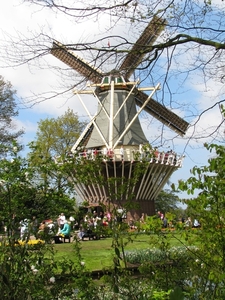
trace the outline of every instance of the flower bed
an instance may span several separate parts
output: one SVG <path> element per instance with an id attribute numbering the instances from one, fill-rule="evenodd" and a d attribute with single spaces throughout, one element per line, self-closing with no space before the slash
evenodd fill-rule
<path id="1" fill-rule="evenodd" d="M 20 240 L 17 242 L 21 245 L 26 245 L 24 244 L 31 245 L 38 245 L 46 243 L 45 242 L 45 241 L 38 239 L 37 240 L 33 240 L 25 241 Z"/>
<path id="2" fill-rule="evenodd" d="M 178 260 L 182 259 L 183 260 L 191 256 L 197 252 L 198 248 L 194 246 L 190 246 L 192 247 L 174 247 L 164 251 L 161 250 L 156 248 L 139 250 L 130 251 L 126 251 L 125 253 L 125 257 L 127 262 L 133 264 L 141 264 L 147 262 L 147 261 L 152 262 L 159 262 L 165 260 Z"/>
<path id="3" fill-rule="evenodd" d="M 31 250 L 36 250 L 38 249 L 45 244 L 45 241 L 39 239 L 37 240 L 31 240 L 27 241 L 19 240 L 15 243 L 15 246 L 26 246 Z M 9 246 L 9 242 L 7 241 L 4 242 L 4 243 L 0 243 L 0 247 L 1 246 L 4 244 L 4 245 Z"/>

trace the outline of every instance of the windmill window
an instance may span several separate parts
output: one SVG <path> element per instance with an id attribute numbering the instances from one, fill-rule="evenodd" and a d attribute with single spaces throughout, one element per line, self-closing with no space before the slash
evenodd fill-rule
<path id="1" fill-rule="evenodd" d="M 117 77 L 116 80 L 117 83 L 123 83 L 123 81 L 121 77 Z"/>
<path id="2" fill-rule="evenodd" d="M 103 80 L 103 84 L 108 84 L 109 82 L 109 77 L 107 76 L 105 76 Z"/>
<path id="3" fill-rule="evenodd" d="M 116 77 L 111 75 L 109 76 L 105 76 L 102 81 L 102 84 L 109 84 L 113 81 L 118 84 L 121 83 L 125 82 L 123 81 L 125 80 L 121 77 L 123 76 L 116 76 Z"/>

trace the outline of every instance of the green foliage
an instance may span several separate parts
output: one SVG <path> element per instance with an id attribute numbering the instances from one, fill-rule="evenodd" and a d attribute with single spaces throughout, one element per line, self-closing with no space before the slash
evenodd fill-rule
<path id="1" fill-rule="evenodd" d="M 0 287 L 1 299 L 28 299 L 28 296 L 31 295 L 39 299 L 45 295 L 51 295 L 53 288 L 51 285 L 49 280 L 54 276 L 54 268 L 55 266 L 51 259 L 52 255 L 51 249 L 46 250 L 44 245 L 39 250 L 31 251 L 29 247 L 25 244 L 24 246 L 11 243 L 3 242 L 0 247 L 0 275 L 1 273 Z M 49 257 L 47 260 L 45 256 L 48 252 Z M 49 288 L 47 291 L 47 284 L 49 281 Z"/>
<path id="2" fill-rule="evenodd" d="M 201 228 L 197 230 L 180 228 L 181 233 L 188 244 L 198 245 L 197 249 L 192 247 L 179 248 L 173 249 L 171 243 L 172 231 L 168 230 L 162 231 L 162 224 L 160 218 L 146 216 L 145 222 L 139 225 L 136 233 L 144 232 L 149 235 L 150 246 L 154 245 L 155 249 L 136 252 L 129 256 L 125 248 L 134 241 L 134 236 L 129 234 L 128 225 L 118 219 L 119 215 L 116 206 L 110 209 L 115 218 L 110 224 L 112 240 L 111 246 L 113 250 L 111 267 L 104 277 L 104 283 L 101 288 L 97 287 L 82 263 L 81 244 L 75 239 L 74 255 L 77 257 L 74 261 L 64 258 L 56 261 L 54 252 L 51 244 L 42 244 L 34 249 L 27 243 L 18 246 L 16 228 L 23 217 L 32 217 L 35 207 L 43 206 L 48 213 L 61 209 L 60 198 L 65 202 L 70 185 L 60 186 L 55 190 L 50 179 L 59 172 L 60 181 L 77 173 L 74 180 L 84 180 L 87 185 L 94 177 L 97 184 L 105 184 L 104 178 L 98 175 L 102 162 L 99 160 L 89 161 L 82 158 L 78 161 L 76 156 L 65 159 L 63 164 L 54 163 L 49 159 L 45 160 L 40 172 L 39 167 L 28 160 L 21 158 L 18 153 L 18 148 L 16 144 L 11 148 L 7 150 L 8 155 L 6 159 L 0 161 L 0 171 L 1 183 L 0 187 L 1 203 L 1 218 L 5 217 L 8 234 L 8 238 L 1 243 L 0 250 L 0 268 L 1 277 L 0 290 L 5 299 L 17 299 L 22 297 L 22 290 L 28 299 L 31 295 L 37 299 L 41 299 L 46 295 L 51 299 L 59 297 L 73 299 L 125 299 L 177 299 L 223 299 L 225 279 L 224 273 L 225 263 L 225 242 L 224 225 L 225 204 L 224 200 L 225 156 L 225 147 L 218 145 L 206 145 L 207 149 L 213 153 L 214 157 L 210 159 L 208 165 L 200 168 L 195 167 L 192 172 L 193 176 L 186 181 L 178 183 L 180 190 L 190 191 L 190 195 L 198 190 L 199 194 L 196 198 L 186 201 L 189 210 L 199 217 Z M 124 193 L 124 189 L 130 188 L 144 170 L 145 163 L 143 160 L 142 167 L 135 168 L 134 181 L 128 181 L 123 178 L 116 193 L 113 188 L 116 182 L 112 177 L 109 182 L 109 188 L 113 200 L 118 198 Z M 126 280 L 132 276 L 128 267 L 128 262 L 141 263 L 140 270 L 142 277 L 132 281 Z M 127 208 L 132 206 L 132 196 L 127 202 Z M 50 280 L 53 276 L 57 283 L 56 287 Z M 30 232 L 23 238 L 26 242 L 29 238 Z M 173 220 L 173 212 L 167 216 Z M 40 178 L 39 173 L 48 175 Z M 96 228 L 100 235 L 105 233 Z M 33 289 L 27 289 L 31 284 Z M 58 207 L 54 210 L 55 202 Z"/>
<path id="3" fill-rule="evenodd" d="M 10 147 L 13 141 L 23 134 L 23 130 L 15 131 L 15 129 L 13 123 L 13 118 L 18 115 L 18 111 L 16 109 L 16 103 L 15 98 L 16 92 L 12 87 L 11 83 L 4 80 L 4 79 L 1 75 L 0 78 L 0 145 L 1 143 L 0 150 L 0 155 L 4 155 L 4 152 L 6 147 Z"/>
<path id="4" fill-rule="evenodd" d="M 9 223 L 13 215 L 17 215 L 20 219 L 18 221 L 22 220 L 24 218 L 29 218 L 32 214 L 33 201 L 36 193 L 36 190 L 34 186 L 32 186 L 30 179 L 32 175 L 32 169 L 28 165 L 26 160 L 22 158 L 17 154 L 19 149 L 16 143 L 10 147 L 6 149 L 5 154 L 8 153 L 8 157 L 0 161 L 0 193 L 1 197 L 0 210 L 0 216 L 1 220 L 5 221 L 6 225 Z"/>
<path id="5" fill-rule="evenodd" d="M 0 220 L 5 222 L 6 227 L 14 215 L 15 228 L 19 227 L 19 222 L 25 218 L 31 220 L 33 216 L 38 217 L 39 222 L 48 218 L 55 218 L 63 211 L 68 217 L 73 213 L 75 200 L 68 193 L 68 186 L 67 191 L 59 186 L 58 189 L 54 189 L 50 180 L 46 181 L 39 177 L 39 167 L 31 164 L 29 160 L 22 158 L 19 154 L 19 148 L 16 143 L 11 146 L 12 147 L 5 150 L 6 158 L 0 161 L 0 194 L 1 198 L 0 209 Z M 50 174 L 51 173 L 58 174 L 59 168 L 56 164 L 51 161 L 46 161 L 44 165 L 40 166 L 41 168 Z"/>
<path id="6" fill-rule="evenodd" d="M 179 190 L 186 191 L 190 194 L 193 194 L 196 190 L 200 192 L 197 197 L 186 201 L 189 211 L 193 212 L 195 216 L 198 217 L 202 227 L 195 235 L 195 242 L 199 244 L 201 254 L 198 260 L 202 268 L 192 268 L 193 275 L 197 279 L 193 281 L 193 290 L 198 291 L 198 297 L 206 299 L 222 299 L 224 296 L 224 286 L 225 282 L 224 278 L 225 256 L 225 231 L 224 233 L 225 225 L 224 220 L 225 206 L 224 195 L 225 189 L 224 185 L 225 171 L 225 146 L 212 144 L 208 145 L 204 145 L 214 156 L 208 160 L 208 165 L 200 168 L 194 167 L 192 171 L 193 176 L 189 178 L 186 182 L 179 182 Z M 190 235 L 187 235 L 187 239 L 190 239 Z"/>
<path id="7" fill-rule="evenodd" d="M 91 299 L 93 293 L 95 294 L 96 287 L 87 272 L 79 254 L 80 249 L 77 245 L 75 248 L 74 255 L 76 259 L 73 262 L 65 257 L 61 259 L 55 259 L 55 252 L 52 244 L 41 243 L 38 245 L 32 246 L 27 243 L 19 244 L 15 244 L 11 238 L 9 241 L 6 239 L 2 241 L 0 248 L 0 291 L 2 300 L 31 299 L 67 299 Z"/>
<path id="8" fill-rule="evenodd" d="M 155 201 L 155 206 L 157 211 L 163 212 L 165 214 L 169 212 L 173 212 L 178 209 L 178 204 L 179 206 L 180 200 L 178 196 L 177 196 L 175 191 L 166 189 L 164 190 L 162 190 L 158 196 Z"/>
<path id="9" fill-rule="evenodd" d="M 37 133 L 36 144 L 38 150 L 37 154 L 43 157 L 65 156 L 67 152 L 69 152 L 83 130 L 86 123 L 79 121 L 78 115 L 72 111 L 74 110 L 68 109 L 63 115 L 57 118 L 49 118 L 39 121 Z"/>
<path id="10" fill-rule="evenodd" d="M 69 154 L 70 151 L 83 129 L 86 123 L 84 122 L 80 122 L 77 115 L 72 110 L 68 109 L 65 114 L 55 119 L 53 118 L 39 121 L 36 141 L 30 144 L 31 151 L 28 156 L 29 164 L 35 168 L 36 176 L 39 185 L 42 190 L 43 196 L 47 202 L 44 201 L 41 206 L 48 216 L 52 215 L 56 216 L 62 211 L 67 215 L 74 212 L 75 202 L 74 185 L 68 181 L 68 176 L 72 175 L 71 163 L 68 171 L 68 162 L 71 162 Z"/>
<path id="11" fill-rule="evenodd" d="M 140 223 L 139 225 L 139 229 L 147 233 L 156 233 L 161 232 L 162 227 L 162 223 L 161 219 L 156 216 L 150 217 L 152 216 L 147 216 L 144 223 Z"/>

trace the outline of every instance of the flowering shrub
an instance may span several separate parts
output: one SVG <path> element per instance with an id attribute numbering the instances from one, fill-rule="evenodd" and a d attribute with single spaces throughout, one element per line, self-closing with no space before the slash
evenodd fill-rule
<path id="1" fill-rule="evenodd" d="M 149 249 L 130 251 L 126 251 L 125 254 L 125 258 L 127 262 L 134 264 L 138 264 L 145 263 L 148 261 L 155 262 L 159 262 L 166 259 L 171 260 L 183 260 L 186 258 L 190 258 L 193 254 L 197 252 L 198 248 L 194 246 L 190 246 L 192 247 L 174 247 L 169 249 L 165 251 L 155 248 Z"/>
<path id="2" fill-rule="evenodd" d="M 46 242 L 44 241 L 39 239 L 37 240 L 30 240 L 26 242 L 27 241 L 18 240 L 20 241 L 18 241 L 20 245 L 26 245 L 24 244 L 31 245 L 43 244 Z"/>

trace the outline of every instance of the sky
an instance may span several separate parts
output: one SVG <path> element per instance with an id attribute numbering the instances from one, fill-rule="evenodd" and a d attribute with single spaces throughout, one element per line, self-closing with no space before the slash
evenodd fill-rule
<path id="1" fill-rule="evenodd" d="M 24 4 L 22 0 L 11 0 L 2 2 L 0 13 L 0 37 L 1 45 L 6 44 L 8 48 L 3 48 L 4 53 L 0 51 L 0 73 L 6 80 L 10 81 L 17 92 L 18 101 L 21 102 L 20 99 L 26 99 L 37 94 L 45 93 L 52 89 L 56 89 L 60 78 L 45 66 L 50 65 L 62 64 L 54 56 L 48 55 L 44 58 L 46 65 L 42 62 L 38 65 L 28 64 L 17 66 L 7 61 L 6 51 L 13 51 L 13 47 L 5 42 L 13 37 L 17 37 L 19 32 L 20 37 L 26 37 L 33 32 L 44 31 L 50 36 L 62 42 L 75 42 L 94 39 L 97 33 L 101 32 L 103 36 L 109 27 L 111 20 L 106 16 L 101 17 L 100 23 L 91 20 L 83 24 L 76 24 L 66 19 L 58 14 L 54 14 L 44 9 L 37 9 L 30 5 Z M 190 177 L 190 169 L 196 165 L 201 166 L 206 165 L 208 159 L 211 155 L 203 147 L 204 142 L 207 142 L 207 138 L 202 138 L 202 131 L 207 135 L 208 128 L 216 127 L 219 122 L 223 120 L 219 109 L 216 107 L 203 115 L 197 126 L 194 126 L 197 117 L 188 118 L 192 125 L 184 138 L 174 138 L 174 133 L 166 129 L 167 134 L 174 141 L 166 144 L 166 150 L 175 147 L 177 152 L 185 156 L 183 167 L 177 170 L 171 177 L 170 182 L 177 184 L 178 180 L 185 180 Z M 88 120 L 88 116 L 76 97 L 72 94 L 41 102 L 31 107 L 24 108 L 20 104 L 19 115 L 15 121 L 19 129 L 24 128 L 25 134 L 21 142 L 25 145 L 34 140 L 37 129 L 38 123 L 41 119 L 61 116 L 69 107 L 71 109 L 84 119 Z M 223 88 L 221 84 L 212 80 L 207 83 L 207 90 L 204 83 L 198 78 L 199 73 L 190 80 L 185 83 L 185 93 L 174 95 L 179 100 L 184 99 L 194 107 L 202 110 L 212 105 L 213 101 Z M 142 123 L 146 136 L 151 141 L 155 136 L 158 137 L 158 123 L 153 120 L 151 122 L 143 116 Z M 97 105 L 92 99 L 88 98 L 86 100 L 88 106 L 92 113 L 96 113 Z M 126 33 L 126 29 L 122 25 L 118 23 L 116 30 L 122 35 Z M 176 113 L 183 117 L 185 112 L 177 110 Z M 194 134 L 195 138 L 190 141 L 190 139 Z M 182 193 L 183 198 L 188 196 Z M 172 85 L 176 87 L 176 81 Z"/>

